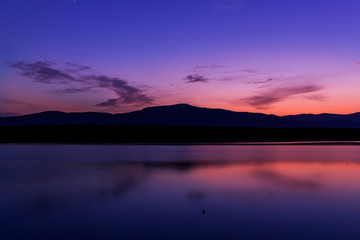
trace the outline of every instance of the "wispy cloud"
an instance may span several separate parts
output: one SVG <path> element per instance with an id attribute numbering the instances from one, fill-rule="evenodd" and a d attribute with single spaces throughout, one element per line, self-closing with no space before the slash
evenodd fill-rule
<path id="1" fill-rule="evenodd" d="M 321 90 L 324 88 L 321 86 L 312 84 L 308 84 L 310 85 L 295 86 L 279 88 L 273 89 L 268 91 L 245 99 L 248 104 L 256 108 L 261 109 L 265 109 L 269 107 L 273 104 L 287 100 L 291 96 L 309 93 L 316 92 Z"/>
<path id="2" fill-rule="evenodd" d="M 226 68 L 226 66 L 224 65 L 210 64 L 212 65 L 206 65 L 196 66 L 192 69 L 193 71 L 206 70 L 218 69 L 222 68 Z"/>
<path id="3" fill-rule="evenodd" d="M 204 77 L 204 76 L 197 74 L 193 74 L 195 75 L 189 75 L 185 77 L 186 82 L 189 83 L 195 83 L 202 82 L 202 83 L 210 81 L 209 80 L 209 79 Z"/>
<path id="4" fill-rule="evenodd" d="M 360 65 L 360 62 L 354 62 L 355 65 Z"/>
<path id="5" fill-rule="evenodd" d="M 70 72 L 71 73 L 75 73 L 83 71 L 84 71 L 92 69 L 88 66 L 85 66 L 74 63 L 69 62 L 65 62 L 67 63 L 65 64 L 67 68 L 66 71 Z"/>
<path id="6" fill-rule="evenodd" d="M 90 67 L 68 62 L 60 66 L 56 63 L 47 61 L 40 61 L 33 63 L 29 63 L 22 61 L 14 63 L 9 63 L 9 66 L 20 71 L 20 74 L 29 78 L 36 82 L 51 84 L 64 84 L 69 85 L 69 87 L 53 91 L 53 93 L 64 94 L 90 92 L 99 88 L 111 91 L 117 95 L 117 98 L 112 99 L 108 99 L 105 101 L 95 105 L 99 107 L 115 107 L 121 104 L 130 104 L 141 105 L 150 104 L 154 99 L 144 94 L 144 90 L 138 87 L 130 85 L 127 81 L 119 78 L 109 77 L 105 75 L 100 75 L 89 73 L 91 69 Z"/>
<path id="7" fill-rule="evenodd" d="M 52 93 L 61 94 L 68 94 L 77 93 L 88 92 L 94 89 L 92 88 L 94 87 L 79 87 L 81 88 L 75 87 L 69 87 L 69 88 L 54 90 L 56 91 L 52 91 Z"/>
<path id="8" fill-rule="evenodd" d="M 4 98 L 0 98 L 0 102 L 5 103 L 3 104 L 16 105 L 25 105 L 23 106 L 33 107 L 33 105 L 25 102 L 19 101 L 12 99 Z"/>
<path id="9" fill-rule="evenodd" d="M 259 71 L 254 69 L 243 69 L 239 71 L 245 72 L 251 74 L 259 74 Z"/>
<path id="10" fill-rule="evenodd" d="M 77 80 L 64 70 L 56 69 L 53 63 L 46 61 L 38 61 L 34 63 L 27 63 L 23 61 L 18 62 L 9 64 L 10 67 L 19 70 L 21 75 L 28 77 L 36 82 L 46 83 L 50 84 L 51 83 L 68 83 Z"/>
<path id="11" fill-rule="evenodd" d="M 262 73 L 255 69 L 243 68 L 245 69 L 231 69 L 229 66 L 217 64 L 210 64 L 206 65 L 199 65 L 192 68 L 187 72 L 192 74 L 186 76 L 184 79 L 187 83 L 196 83 L 200 82 L 203 83 L 213 81 L 241 81 L 245 83 L 254 84 L 267 83 L 275 79 L 265 78 Z M 206 77 L 204 76 L 212 76 L 210 77 Z"/>
<path id="12" fill-rule="evenodd" d="M 5 117 L 16 116 L 17 114 L 10 112 L 0 112 L 0 117 Z"/>
<path id="13" fill-rule="evenodd" d="M 256 75 L 254 74 L 260 74 L 260 72 L 258 70 L 254 69 L 240 69 L 238 70 L 231 70 L 223 71 L 220 73 L 227 74 L 242 73 L 252 74 Z"/>
<path id="14" fill-rule="evenodd" d="M 114 99 L 109 99 L 106 101 L 96 105 L 100 107 L 109 106 L 115 106 L 119 103 L 128 104 L 139 104 L 141 105 L 146 104 L 150 104 L 154 99 L 144 94 L 143 95 L 143 90 L 133 86 L 131 86 L 124 80 L 116 78 L 111 78 L 103 75 L 101 76 L 89 76 L 89 79 L 96 81 L 98 85 L 98 87 L 107 89 L 111 90 L 117 94 L 118 98 Z"/>
<path id="15" fill-rule="evenodd" d="M 269 78 L 265 80 L 252 81 L 246 82 L 249 84 L 262 84 L 270 82 L 274 80 L 273 78 Z"/>
<path id="16" fill-rule="evenodd" d="M 327 97 L 321 94 L 313 94 L 315 95 L 306 96 L 306 100 L 307 99 L 314 101 L 318 101 L 321 102 L 327 100 Z"/>

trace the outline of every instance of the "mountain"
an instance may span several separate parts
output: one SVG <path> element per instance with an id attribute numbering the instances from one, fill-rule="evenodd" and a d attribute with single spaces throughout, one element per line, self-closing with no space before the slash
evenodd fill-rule
<path id="1" fill-rule="evenodd" d="M 333 127 L 348 128 L 359 128 L 360 126 L 360 113 L 355 113 L 346 115 L 342 114 L 329 114 L 326 113 L 322 114 L 306 114 L 292 115 L 284 116 L 284 118 L 304 122 L 310 124 L 314 124 L 319 127 L 328 127 L 335 128 Z"/>
<path id="2" fill-rule="evenodd" d="M 138 111 L 122 114 L 117 114 L 120 124 L 155 125 L 181 125 L 204 126 L 221 126 L 244 127 L 266 127 L 273 126 L 271 127 L 292 126 L 304 126 L 300 121 L 282 118 L 274 115 L 268 115 L 259 113 L 237 112 L 219 109 L 200 108 L 185 104 L 178 104 L 176 105 L 151 107 Z"/>
<path id="3" fill-rule="evenodd" d="M 222 109 L 213 109 L 196 107 L 186 104 L 175 104 L 177 105 L 149 107 L 141 110 L 127 113 L 116 114 L 88 112 L 80 113 L 67 113 L 55 111 L 50 111 L 21 116 L 0 118 L 0 126 L 40 125 L 88 124 L 121 125 L 171 125 L 204 126 L 247 127 L 305 127 L 356 128 L 360 128 L 360 113 L 356 113 L 347 115 L 327 114 L 321 114 L 317 115 L 309 114 L 291 115 L 283 117 L 258 113 L 240 112 L 235 112 Z"/>
<path id="4" fill-rule="evenodd" d="M 44 112 L 21 116 L 0 118 L 0 126 L 9 126 L 32 125 L 52 125 L 75 124 L 88 124 L 92 123 L 101 124 L 116 124 L 116 122 L 113 114 L 107 113 L 96 113 L 92 112 L 76 113 L 67 113 L 56 111 L 48 111 Z"/>

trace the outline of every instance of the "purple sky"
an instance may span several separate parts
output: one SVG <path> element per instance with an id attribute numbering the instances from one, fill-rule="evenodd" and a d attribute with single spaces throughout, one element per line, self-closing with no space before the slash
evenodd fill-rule
<path id="1" fill-rule="evenodd" d="M 186 103 L 201 107 L 222 108 L 238 111 L 262 112 L 281 115 L 303 113 L 348 113 L 360 111 L 360 24 L 360 1 L 354 0 L 196 0 L 65 0 L 2 0 L 0 10 L 0 116 L 24 114 L 48 110 L 78 111 L 125 112 L 149 106 Z"/>

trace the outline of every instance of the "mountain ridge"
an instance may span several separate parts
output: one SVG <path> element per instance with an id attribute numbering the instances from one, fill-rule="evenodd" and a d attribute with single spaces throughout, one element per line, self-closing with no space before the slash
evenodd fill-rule
<path id="1" fill-rule="evenodd" d="M 349 114 L 330 114 L 326 113 L 320 114 L 304 114 L 281 116 L 270 114 L 247 112 L 237 112 L 225 109 L 197 107 L 187 104 L 181 103 L 179 104 L 147 107 L 136 111 L 125 113 L 115 113 L 115 114 L 100 112 L 73 112 L 47 111 L 20 116 L 4 117 L 0 117 L 0 126 L 44 125 L 88 124 L 121 125 L 176 125 L 199 126 L 234 127 L 264 127 L 307 128 L 314 127 L 337 128 L 360 128 L 360 112 Z"/>

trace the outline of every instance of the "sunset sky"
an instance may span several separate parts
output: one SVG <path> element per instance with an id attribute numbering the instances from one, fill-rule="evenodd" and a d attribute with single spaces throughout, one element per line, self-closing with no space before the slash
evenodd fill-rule
<path id="1" fill-rule="evenodd" d="M 146 0 L 2 0 L 0 6 L 0 116 L 8 116 L 55 110 L 70 112 L 89 111 L 118 113 L 131 111 L 150 106 L 187 103 L 195 106 L 282 115 L 305 113 L 347 113 L 360 112 L 360 0 Z"/>

